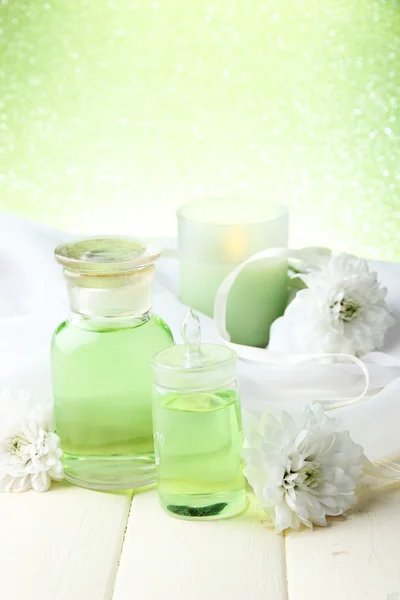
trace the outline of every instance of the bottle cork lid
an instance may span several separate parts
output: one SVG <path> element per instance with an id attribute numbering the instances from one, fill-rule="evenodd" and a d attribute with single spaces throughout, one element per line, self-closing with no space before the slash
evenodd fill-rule
<path id="1" fill-rule="evenodd" d="M 190 309 L 182 327 L 183 344 L 165 349 L 155 354 L 152 360 L 155 382 L 158 386 L 178 390 L 206 390 L 219 389 L 236 377 L 237 354 L 225 345 L 201 343 L 200 321 L 198 316 Z"/>
<path id="2" fill-rule="evenodd" d="M 89 275 L 125 274 L 152 264 L 159 258 L 160 252 L 157 248 L 140 241 L 130 238 L 99 237 L 73 241 L 59 245 L 55 250 L 55 258 L 66 269 Z"/>

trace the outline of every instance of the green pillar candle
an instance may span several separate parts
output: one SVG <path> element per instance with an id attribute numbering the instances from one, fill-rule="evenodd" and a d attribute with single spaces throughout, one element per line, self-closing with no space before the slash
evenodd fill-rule
<path id="1" fill-rule="evenodd" d="M 180 257 L 180 295 L 182 302 L 212 317 L 216 293 L 223 279 L 240 263 L 259 251 L 273 247 L 286 247 L 288 239 L 288 213 L 284 206 L 246 198 L 225 198 L 200 201 L 184 205 L 178 211 Z M 265 347 L 268 343 L 270 326 L 275 319 L 282 315 L 287 304 L 287 261 L 282 259 L 265 259 L 250 264 L 244 269 L 235 282 L 229 296 L 227 306 L 227 328 L 233 342 L 253 346 Z"/>

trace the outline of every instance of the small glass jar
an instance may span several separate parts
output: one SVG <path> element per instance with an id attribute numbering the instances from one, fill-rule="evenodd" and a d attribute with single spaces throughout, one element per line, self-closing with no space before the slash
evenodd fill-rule
<path id="1" fill-rule="evenodd" d="M 119 489 L 136 487 L 154 481 L 155 470 L 152 428 L 152 378 L 150 360 L 154 353 L 173 344 L 172 334 L 165 322 L 151 312 L 151 291 L 155 260 L 160 256 L 156 249 L 130 239 L 99 238 L 79 241 L 61 245 L 55 249 L 56 260 L 64 266 L 72 315 L 57 328 L 52 339 L 52 374 L 56 425 L 64 455 L 65 478 L 75 484 L 94 489 Z"/>
<path id="2" fill-rule="evenodd" d="M 236 373 L 237 354 L 227 347 L 218 345 L 189 343 L 186 337 L 186 343 L 158 352 L 153 358 L 154 385 L 153 418 L 157 483 L 161 506 L 170 514 L 178 518 L 202 520 L 226 518 L 240 513 L 247 505 L 244 477 L 242 471 L 242 427 L 240 401 Z"/>

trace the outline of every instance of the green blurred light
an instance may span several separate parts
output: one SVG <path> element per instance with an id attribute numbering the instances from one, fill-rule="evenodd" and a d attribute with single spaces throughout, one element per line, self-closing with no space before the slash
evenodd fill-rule
<path id="1" fill-rule="evenodd" d="M 173 232 L 175 207 L 184 201 L 207 194 L 224 194 L 238 189 L 287 202 L 292 210 L 292 245 L 323 244 L 373 257 L 400 259 L 400 147 L 399 143 L 400 61 L 400 2 L 392 0 L 302 0 L 202 1 L 60 0 L 2 0 L 0 7 L 0 123 L 1 207 L 73 231 L 112 231 L 163 234 Z"/>

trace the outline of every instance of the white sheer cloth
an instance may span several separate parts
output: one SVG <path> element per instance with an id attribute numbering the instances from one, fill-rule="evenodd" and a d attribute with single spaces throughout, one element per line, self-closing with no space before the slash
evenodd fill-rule
<path id="1" fill-rule="evenodd" d="M 52 257 L 55 245 L 73 236 L 6 214 L 0 214 L 0 388 L 24 388 L 40 394 L 51 395 L 51 384 L 49 364 L 49 344 L 53 330 L 68 314 L 67 294 L 61 268 Z M 371 268 L 377 271 L 382 284 L 388 288 L 388 304 L 397 322 L 389 332 L 382 351 L 363 358 L 370 375 L 370 388 L 367 397 L 355 404 L 334 411 L 355 441 L 362 444 L 368 458 L 373 461 L 389 458 L 400 464 L 400 437 L 399 433 L 400 417 L 400 263 L 371 262 Z M 326 401 L 333 397 L 358 395 L 363 387 L 363 375 L 355 364 L 262 365 L 239 361 L 238 371 L 241 388 L 242 406 L 250 412 L 259 413 L 268 407 L 294 409 L 311 400 Z M 176 341 L 180 342 L 180 327 L 187 310 L 178 300 L 178 262 L 175 256 L 176 240 L 153 239 L 165 252 L 158 264 L 154 288 L 153 310 L 165 319 L 173 330 Z M 222 343 L 211 318 L 201 315 L 203 341 Z"/>

